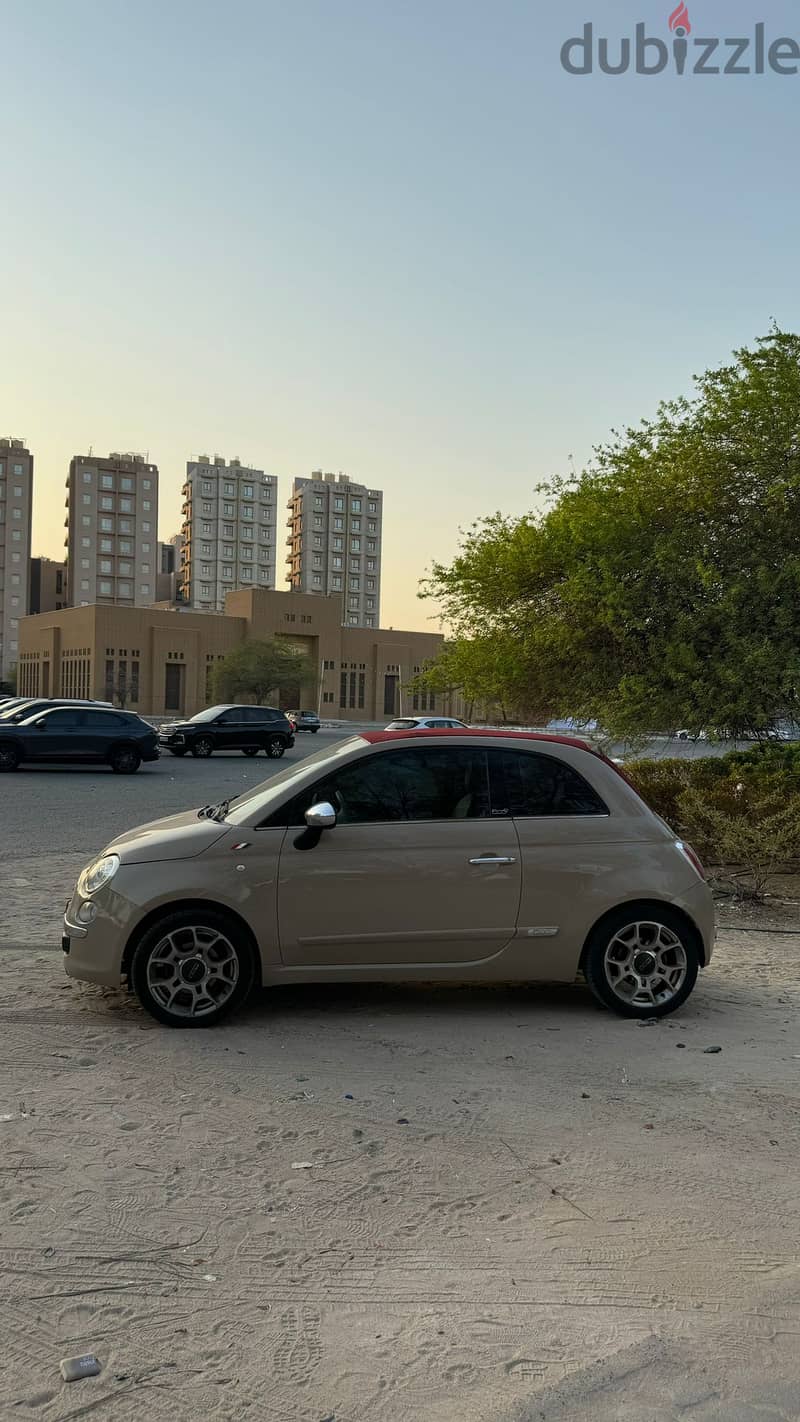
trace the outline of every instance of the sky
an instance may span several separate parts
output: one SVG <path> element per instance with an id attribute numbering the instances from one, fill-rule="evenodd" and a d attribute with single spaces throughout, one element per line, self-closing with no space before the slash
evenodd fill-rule
<path id="1" fill-rule="evenodd" d="M 0 148 L 0 434 L 24 437 L 36 456 L 34 554 L 63 557 L 64 479 L 73 452 L 144 451 L 161 467 L 161 537 L 178 530 L 184 462 L 203 451 L 238 457 L 278 476 L 287 499 L 292 478 L 322 467 L 385 490 L 383 625 L 436 627 L 436 609 L 416 597 L 426 567 L 454 556 L 461 528 L 497 510 L 515 515 L 537 506 L 536 484 L 586 463 L 611 430 L 652 414 L 659 400 L 689 391 L 695 374 L 777 324 L 798 330 L 798 76 L 602 75 L 569 76 L 560 65 L 561 45 L 590 22 L 615 53 L 639 21 L 665 40 L 674 0 L 552 0 L 68 0 L 0 0 L 4 141 Z M 694 36 L 746 36 L 763 20 L 770 40 L 800 34 L 800 11 L 787 0 L 688 0 Z M 279 587 L 285 549 L 279 528 Z"/>

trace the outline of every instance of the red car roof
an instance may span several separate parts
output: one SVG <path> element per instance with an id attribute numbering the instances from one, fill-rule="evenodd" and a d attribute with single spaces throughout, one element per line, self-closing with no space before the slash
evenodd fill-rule
<path id="1" fill-rule="evenodd" d="M 574 737 L 543 732 L 532 732 L 492 729 L 488 730 L 465 728 L 410 728 L 387 731 L 369 731 L 359 733 L 362 739 L 371 743 L 377 743 L 415 737 L 435 737 L 472 736 L 489 739 L 519 739 L 568 745 L 596 755 L 601 755 L 587 741 Z"/>

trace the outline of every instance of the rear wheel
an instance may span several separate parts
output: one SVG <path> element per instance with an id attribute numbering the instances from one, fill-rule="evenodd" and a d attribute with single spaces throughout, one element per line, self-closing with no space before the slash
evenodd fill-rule
<path id="1" fill-rule="evenodd" d="M 695 985 L 700 964 L 700 955 L 696 933 L 682 916 L 667 906 L 643 905 L 622 908 L 607 916 L 594 930 L 587 945 L 583 967 L 587 981 L 593 993 L 603 1004 L 623 1017 L 654 1018 L 670 1014 L 685 1002 Z"/>
<path id="2" fill-rule="evenodd" d="M 213 741 L 207 737 L 199 737 L 193 744 L 191 748 L 193 756 L 202 758 L 206 758 L 210 757 L 214 749 Z"/>
<path id="3" fill-rule="evenodd" d="M 137 771 L 141 763 L 141 755 L 135 747 L 120 747 L 112 752 L 110 759 L 110 764 L 114 773 L 123 774 L 133 773 Z"/>
<path id="4" fill-rule="evenodd" d="M 143 1006 L 151 1015 L 164 1024 L 179 1028 L 212 1026 L 243 1002 L 252 987 L 255 975 L 253 947 L 240 927 L 220 912 L 202 909 L 187 909 L 166 915 L 147 932 L 134 952 L 130 974 L 133 987 Z"/>
<path id="5" fill-rule="evenodd" d="M 285 751 L 285 742 L 281 737 L 273 736 L 268 740 L 266 748 L 267 754 L 270 758 L 279 758 L 283 756 Z"/>
<path id="6" fill-rule="evenodd" d="M 14 771 L 18 768 L 21 758 L 18 747 L 11 745 L 4 745 L 0 744 L 0 772 Z"/>
<path id="7" fill-rule="evenodd" d="M 257 756 L 258 752 L 258 747 L 247 747 L 243 749 L 243 754 L 248 757 L 253 757 Z"/>
<path id="8" fill-rule="evenodd" d="M 312 734 L 316 734 L 318 732 L 319 728 L 320 727 L 314 726 L 310 727 Z"/>

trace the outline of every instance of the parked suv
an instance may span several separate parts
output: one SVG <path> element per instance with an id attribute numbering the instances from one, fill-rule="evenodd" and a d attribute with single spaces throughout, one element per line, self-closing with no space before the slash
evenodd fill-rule
<path id="1" fill-rule="evenodd" d="M 15 771 L 22 763 L 45 762 L 68 763 L 91 762 L 108 764 L 115 773 L 134 773 L 143 761 L 156 761 L 159 756 L 156 731 L 136 714 L 85 705 L 56 706 L 41 711 L 18 723 L 0 723 L 0 771 Z"/>
<path id="2" fill-rule="evenodd" d="M 714 904 L 697 857 L 645 803 L 612 763 L 577 738 L 499 732 L 413 731 L 366 732 L 296 762 L 244 794 L 142 827 L 114 839 L 83 872 L 66 912 L 63 944 L 69 976 L 117 988 L 125 976 L 149 1013 L 173 1027 L 201 1027 L 219 1020 L 258 985 L 319 981 L 573 981 L 580 970 L 600 1002 L 627 1017 L 658 1018 L 683 1004 L 713 950 Z"/>
<path id="3" fill-rule="evenodd" d="M 312 733 L 318 733 L 321 724 L 319 716 L 314 711 L 291 710 L 286 713 L 288 718 L 292 724 L 295 732 L 301 732 L 306 731 Z"/>
<path id="4" fill-rule="evenodd" d="M 294 743 L 294 732 L 291 724 L 282 711 L 270 707 L 223 705 L 208 708 L 187 720 L 162 725 L 159 734 L 159 744 L 179 758 L 189 752 L 196 757 L 207 757 L 219 750 L 240 750 L 247 756 L 256 756 L 261 749 L 272 758 L 280 758 Z"/>

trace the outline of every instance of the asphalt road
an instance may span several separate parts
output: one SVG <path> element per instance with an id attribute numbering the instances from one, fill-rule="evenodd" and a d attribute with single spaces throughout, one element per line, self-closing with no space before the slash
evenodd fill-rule
<path id="1" fill-rule="evenodd" d="M 277 762 L 262 755 L 251 759 L 238 752 L 216 754 L 206 760 L 164 754 L 158 762 L 142 766 L 135 775 L 118 776 L 105 767 L 27 767 L 2 780 L 4 832 L 0 833 L 0 863 L 36 855 L 79 853 L 91 856 L 122 831 L 142 823 L 239 794 L 264 781 L 279 770 L 343 738 L 349 731 L 323 731 L 298 736 L 294 748 Z"/>

